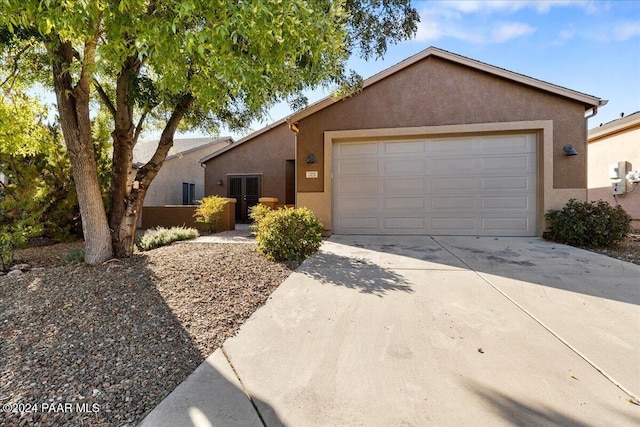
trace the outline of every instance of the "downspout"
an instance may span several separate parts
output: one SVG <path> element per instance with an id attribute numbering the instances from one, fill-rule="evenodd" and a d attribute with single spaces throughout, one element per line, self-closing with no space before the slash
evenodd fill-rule
<path id="1" fill-rule="evenodd" d="M 591 109 L 592 113 L 585 117 L 585 126 L 587 134 L 585 140 L 586 144 L 585 145 L 585 158 L 584 162 L 585 166 L 584 170 L 585 172 L 584 176 L 585 182 L 585 200 L 589 200 L 589 195 L 588 176 L 589 172 L 588 167 L 588 149 L 589 145 L 588 140 L 588 129 L 587 122 L 588 124 L 588 119 L 593 117 L 597 115 L 598 111 L 598 106 L 593 106 Z M 600 106 L 606 105 L 607 100 L 600 100 Z"/>

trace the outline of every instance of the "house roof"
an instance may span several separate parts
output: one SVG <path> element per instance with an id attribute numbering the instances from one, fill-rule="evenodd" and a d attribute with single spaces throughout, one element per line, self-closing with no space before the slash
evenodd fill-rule
<path id="1" fill-rule="evenodd" d="M 277 121 L 246 136 L 241 139 L 219 149 L 215 150 L 210 154 L 200 159 L 200 163 L 202 164 L 228 151 L 233 149 L 258 136 L 264 133 L 281 125 L 286 123 L 286 119 L 282 119 Z"/>
<path id="2" fill-rule="evenodd" d="M 404 60 L 399 63 L 368 78 L 363 81 L 363 89 L 388 77 L 430 56 L 441 58 L 526 85 L 584 103 L 586 110 L 605 105 L 608 101 L 586 94 L 517 73 L 456 54 L 434 47 L 430 47 Z M 331 95 L 290 116 L 286 119 L 289 123 L 293 123 L 311 115 L 341 100 Z"/>
<path id="3" fill-rule="evenodd" d="M 216 150 L 233 143 L 233 138 L 229 136 L 214 139 L 210 137 L 204 138 L 193 138 L 175 139 L 171 148 L 165 161 L 188 154 L 194 151 L 209 147 Z M 152 140 L 148 141 L 141 141 L 134 147 L 133 158 L 133 162 L 134 166 L 145 164 L 151 159 L 156 150 L 159 140 Z"/>
<path id="4" fill-rule="evenodd" d="M 603 138 L 609 135 L 627 130 L 628 129 L 636 127 L 640 128 L 640 110 L 604 124 L 600 124 L 600 126 L 589 130 L 588 137 L 589 143 Z"/>

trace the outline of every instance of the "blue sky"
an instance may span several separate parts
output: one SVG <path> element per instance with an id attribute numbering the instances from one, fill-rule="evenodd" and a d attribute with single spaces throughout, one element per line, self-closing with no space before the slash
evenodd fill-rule
<path id="1" fill-rule="evenodd" d="M 349 66 L 366 78 L 430 46 L 434 46 L 493 65 L 608 100 L 609 104 L 601 108 L 596 116 L 589 120 L 589 129 L 618 118 L 622 112 L 628 114 L 640 110 L 640 0 L 602 1 L 413 1 L 420 14 L 421 20 L 416 38 L 390 47 L 383 60 L 365 62 L 359 59 L 351 59 Z M 252 130 L 256 130 L 291 113 L 285 104 L 274 106 L 265 122 L 253 123 Z M 330 93 L 318 90 L 308 93 L 309 102 L 314 102 Z"/>

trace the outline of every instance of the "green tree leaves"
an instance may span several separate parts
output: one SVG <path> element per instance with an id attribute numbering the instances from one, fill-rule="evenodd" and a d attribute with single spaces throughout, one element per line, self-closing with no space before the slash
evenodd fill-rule
<path id="1" fill-rule="evenodd" d="M 98 263 L 110 258 L 112 245 L 118 257 L 132 254 L 135 228 L 146 190 L 162 166 L 176 130 L 182 124 L 213 129 L 224 122 L 234 128 L 246 126 L 254 119 L 263 115 L 271 104 L 283 99 L 302 99 L 297 95 L 304 89 L 320 85 L 339 85 L 342 94 L 350 94 L 360 80 L 345 70 L 346 59 L 354 52 L 366 58 L 384 54 L 388 42 L 403 40 L 415 32 L 418 15 L 407 0 L 1 0 L 0 5 L 0 48 L 5 52 L 18 46 L 25 46 L 32 56 L 10 55 L 0 63 L 0 73 L 18 69 L 25 74 L 25 84 L 43 81 L 41 71 L 48 73 L 46 80 L 56 92 L 60 122 L 78 185 L 78 196 L 83 217 L 88 263 Z M 109 220 L 97 201 L 100 197 L 96 148 L 93 140 L 90 101 L 98 97 L 113 121 L 113 157 Z M 131 177 L 132 150 L 142 129 L 148 124 L 159 125 L 163 130 L 155 155 Z M 12 139 L 13 148 L 28 149 L 30 142 Z M 7 75 L 14 82 L 18 81 L 14 72 Z"/>

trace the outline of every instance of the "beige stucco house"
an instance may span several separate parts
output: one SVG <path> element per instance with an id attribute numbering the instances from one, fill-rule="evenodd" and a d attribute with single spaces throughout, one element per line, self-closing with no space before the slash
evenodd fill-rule
<path id="1" fill-rule="evenodd" d="M 549 209 L 562 207 L 570 198 L 585 200 L 587 195 L 587 118 L 594 115 L 605 100 L 431 47 L 364 81 L 362 92 L 343 100 L 328 97 L 305 109 L 226 148 L 224 153 L 202 159 L 206 166 L 206 193 L 230 196 L 229 177 L 245 175 L 262 176 L 255 184 L 261 196 L 283 197 L 288 204 L 291 196 L 284 194 L 292 186 L 287 177 L 292 164 L 295 171 L 295 205 L 309 208 L 319 216 L 328 234 L 429 234 L 527 236 L 541 235 L 546 227 L 544 213 Z M 296 147 L 293 155 L 287 152 L 290 146 Z M 578 155 L 567 156 L 573 149 Z M 275 154 L 284 149 L 285 155 Z"/>
<path id="2" fill-rule="evenodd" d="M 631 170 L 640 170 L 640 111 L 639 111 L 590 130 L 588 134 L 588 200 L 605 200 L 614 205 L 619 204 L 631 215 L 634 221 L 633 227 L 640 230 L 640 185 L 631 183 L 623 178 L 624 172 L 619 171 L 620 178 L 615 178 L 616 172 L 612 170 L 612 164 L 627 163 Z M 624 191 L 614 196 L 612 188 L 612 183 L 626 181 Z"/>
<path id="3" fill-rule="evenodd" d="M 198 138 L 176 139 L 162 167 L 147 191 L 143 206 L 188 205 L 193 205 L 204 196 L 204 171 L 199 161 L 204 155 L 227 146 L 234 141 L 230 136 L 220 138 Z M 134 169 L 146 163 L 154 154 L 158 141 L 142 141 L 134 147 Z"/>

